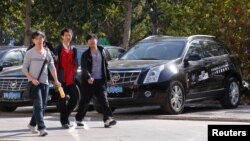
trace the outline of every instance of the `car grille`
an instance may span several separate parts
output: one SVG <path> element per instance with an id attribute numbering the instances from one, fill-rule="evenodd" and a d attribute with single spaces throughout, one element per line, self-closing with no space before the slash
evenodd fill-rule
<path id="1" fill-rule="evenodd" d="M 26 78 L 0 78 L 0 90 L 3 91 L 21 91 L 19 90 L 23 91 L 27 89 L 26 88 L 28 81 Z"/>
<path id="2" fill-rule="evenodd" d="M 120 98 L 118 99 L 123 98 L 127 98 L 125 99 L 129 98 L 133 98 L 133 96 L 134 96 L 132 91 L 125 91 L 124 93 L 116 94 L 108 94 L 108 98 L 110 99 L 115 98 Z"/>
<path id="3" fill-rule="evenodd" d="M 138 78 L 141 72 L 142 71 L 128 71 L 124 72 L 120 71 L 111 71 L 111 77 L 114 82 L 115 85 L 136 85 L 137 83 Z"/>

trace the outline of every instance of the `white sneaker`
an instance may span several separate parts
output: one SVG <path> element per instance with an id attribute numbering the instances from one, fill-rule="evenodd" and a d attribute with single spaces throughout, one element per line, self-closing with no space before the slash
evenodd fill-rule
<path id="1" fill-rule="evenodd" d="M 30 130 L 32 134 L 37 134 L 38 132 L 35 127 L 36 126 L 31 126 L 29 123 L 28 126 L 27 126 L 29 130 Z"/>
<path id="2" fill-rule="evenodd" d="M 117 124 L 117 121 L 112 118 L 109 118 L 109 119 L 105 121 L 104 126 L 106 128 L 110 128 L 108 127 L 113 126 Z"/>
<path id="3" fill-rule="evenodd" d="M 44 136 L 48 135 L 48 133 L 46 129 L 42 129 L 44 130 L 40 130 L 40 136 Z"/>

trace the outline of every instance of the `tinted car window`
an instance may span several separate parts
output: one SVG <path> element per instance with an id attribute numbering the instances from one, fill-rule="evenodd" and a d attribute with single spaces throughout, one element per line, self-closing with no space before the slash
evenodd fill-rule
<path id="1" fill-rule="evenodd" d="M 203 50 L 202 43 L 198 41 L 193 41 L 191 44 L 187 53 L 187 57 L 189 57 L 191 55 L 196 55 L 194 54 L 201 56 L 199 57 L 204 58 L 208 56 L 204 54 Z"/>
<path id="2" fill-rule="evenodd" d="M 206 49 L 206 52 L 210 54 L 212 56 L 218 56 L 222 55 L 227 54 L 227 52 L 224 47 L 220 44 L 215 42 L 210 41 L 206 41 L 205 43 L 204 41 L 204 45 Z"/>
<path id="3" fill-rule="evenodd" d="M 185 42 L 183 41 L 161 41 L 157 42 L 142 42 L 137 44 L 133 47 L 125 54 L 123 55 L 121 59 L 128 60 L 155 60 L 171 60 L 179 57 L 185 45 Z"/>
<path id="4" fill-rule="evenodd" d="M 117 48 L 109 48 L 107 49 L 111 57 L 111 58 L 115 59 L 113 58 L 117 58 L 121 55 L 119 54 L 123 54 L 125 51 L 121 49 Z"/>

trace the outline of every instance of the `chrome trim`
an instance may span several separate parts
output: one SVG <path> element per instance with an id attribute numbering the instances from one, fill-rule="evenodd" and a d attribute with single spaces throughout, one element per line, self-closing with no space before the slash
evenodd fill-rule
<path id="1" fill-rule="evenodd" d="M 119 74 L 120 78 L 119 80 L 115 81 L 114 82 L 115 85 L 124 85 L 122 84 L 127 85 L 125 84 L 130 85 L 137 85 L 139 76 L 140 76 L 141 70 L 129 71 L 112 71 L 111 69 L 110 73 L 111 75 L 111 79 L 113 79 L 113 75 L 118 74 Z M 130 80 L 125 80 L 125 79 L 129 79 Z M 137 74 L 134 73 L 139 73 Z M 127 75 L 128 74 L 130 75 Z M 122 82 L 119 82 L 120 81 Z"/>
<path id="2" fill-rule="evenodd" d="M 220 91 L 225 90 L 225 88 L 220 88 L 222 89 L 218 89 L 205 91 L 192 93 L 187 93 L 190 94 L 197 94 L 207 92 Z"/>
<path id="3" fill-rule="evenodd" d="M 26 90 L 27 82 L 28 84 L 28 79 L 25 77 L 18 78 L 10 77 L 4 77 L 0 78 L 0 90 L 3 91 L 22 91 Z M 16 83 L 16 87 L 11 87 L 12 82 L 13 83 Z"/>
<path id="4" fill-rule="evenodd" d="M 115 73 L 120 73 L 118 72 L 123 73 L 130 73 L 137 72 L 141 73 L 141 70 L 137 70 L 129 71 L 114 71 L 110 70 L 110 72 Z"/>

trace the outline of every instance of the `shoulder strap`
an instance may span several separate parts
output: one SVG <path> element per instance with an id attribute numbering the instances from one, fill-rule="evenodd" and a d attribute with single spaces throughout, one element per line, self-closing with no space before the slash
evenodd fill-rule
<path id="1" fill-rule="evenodd" d="M 41 74 L 45 65 L 47 60 L 47 56 L 48 52 L 46 50 L 46 56 L 41 69 L 39 75 L 37 79 L 39 81 Z"/>

